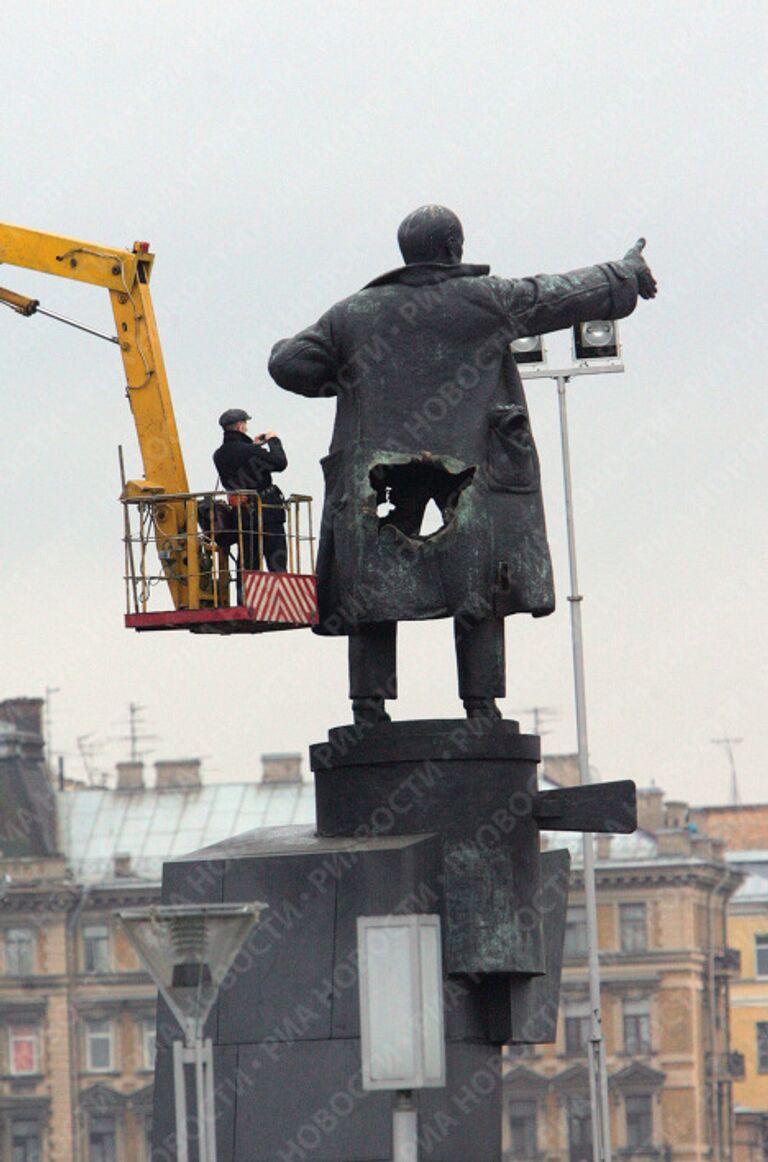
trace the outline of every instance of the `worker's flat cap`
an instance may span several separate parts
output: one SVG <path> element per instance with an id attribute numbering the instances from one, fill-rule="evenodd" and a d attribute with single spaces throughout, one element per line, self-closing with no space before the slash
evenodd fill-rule
<path id="1" fill-rule="evenodd" d="M 232 408 L 223 412 L 219 419 L 219 425 L 223 428 L 229 427 L 239 422 L 247 421 L 252 418 L 244 409 Z"/>

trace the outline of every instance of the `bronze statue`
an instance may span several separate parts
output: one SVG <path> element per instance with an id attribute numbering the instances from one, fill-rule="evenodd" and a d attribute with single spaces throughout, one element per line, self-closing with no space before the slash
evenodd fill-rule
<path id="1" fill-rule="evenodd" d="M 396 697 L 396 622 L 453 616 L 460 694 L 468 716 L 500 717 L 494 699 L 505 695 L 504 617 L 512 613 L 549 614 L 554 609 L 554 589 L 540 488 L 538 462 L 521 381 L 509 347 L 512 340 L 566 328 L 582 320 L 623 318 L 634 310 L 638 297 L 653 298 L 657 285 L 642 255 L 642 239 L 620 260 L 561 274 L 511 280 L 489 275 L 489 267 L 462 263 L 463 233 L 459 218 L 445 207 L 429 205 L 412 212 L 399 227 L 398 240 L 405 265 L 383 275 L 331 308 L 316 324 L 274 346 L 268 369 L 279 386 L 305 396 L 336 396 L 337 412 L 330 452 L 323 462 L 326 486 L 318 559 L 319 634 L 349 636 L 350 692 L 356 721 L 386 721 L 385 699 Z M 427 536 L 420 533 L 425 508 L 432 499 L 442 513 L 443 526 Z"/>

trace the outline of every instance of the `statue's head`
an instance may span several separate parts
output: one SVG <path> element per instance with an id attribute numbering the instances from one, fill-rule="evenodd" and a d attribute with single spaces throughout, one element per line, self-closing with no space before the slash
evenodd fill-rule
<path id="1" fill-rule="evenodd" d="M 446 207 L 438 205 L 425 205 L 413 211 L 403 221 L 398 228 L 398 241 L 405 264 L 426 262 L 460 263 L 462 258 L 464 237 L 462 226 L 458 216 Z"/>

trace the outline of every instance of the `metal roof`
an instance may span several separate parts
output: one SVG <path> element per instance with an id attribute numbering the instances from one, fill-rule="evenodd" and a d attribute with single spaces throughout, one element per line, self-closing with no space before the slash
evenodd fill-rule
<path id="1" fill-rule="evenodd" d="M 77 880 L 90 883 L 113 880 L 113 857 L 124 852 L 131 856 L 131 873 L 147 880 L 159 880 L 165 862 L 260 827 L 315 823 L 314 786 L 313 782 L 211 784 L 189 788 L 171 788 L 124 791 L 102 788 L 58 792 L 59 846 L 68 861 Z M 639 830 L 632 835 L 612 835 L 608 863 L 653 860 L 658 852 L 654 837 Z M 582 865 L 582 834 L 571 832 L 548 833 L 549 847 L 568 847 L 575 867 Z M 544 776 L 540 781 L 541 790 L 555 789 L 558 785 Z"/>
<path id="2" fill-rule="evenodd" d="M 657 844 L 655 838 L 647 832 L 639 830 L 630 834 L 610 834 L 610 854 L 608 859 L 596 857 L 596 862 L 602 866 L 608 863 L 619 863 L 652 860 L 657 859 Z M 574 867 L 581 867 L 583 860 L 583 836 L 580 832 L 547 832 L 548 848 L 565 848 L 569 850 Z"/>
<path id="3" fill-rule="evenodd" d="M 159 880 L 163 862 L 258 827 L 315 823 L 313 783 L 237 783 L 213 784 L 191 788 L 148 789 L 129 791 L 99 788 L 57 792 L 60 849 L 66 857 L 76 879 L 88 883 L 113 879 L 113 857 L 124 852 L 131 855 L 131 872 L 144 879 Z"/>
<path id="4" fill-rule="evenodd" d="M 734 894 L 733 899 L 734 903 L 759 902 L 768 901 L 768 878 L 758 874 L 749 874 Z"/>

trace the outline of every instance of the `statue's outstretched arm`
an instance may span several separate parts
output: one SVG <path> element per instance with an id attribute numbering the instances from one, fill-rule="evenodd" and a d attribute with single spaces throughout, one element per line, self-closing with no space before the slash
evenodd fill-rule
<path id="1" fill-rule="evenodd" d="M 517 280 L 494 280 L 498 286 L 504 311 L 516 336 L 534 335 L 567 328 L 577 323 L 597 319 L 620 319 L 632 313 L 639 297 L 652 298 L 656 293 L 656 282 L 642 255 L 645 239 L 639 239 L 622 260 L 610 262 L 555 275 L 543 275 Z"/>

